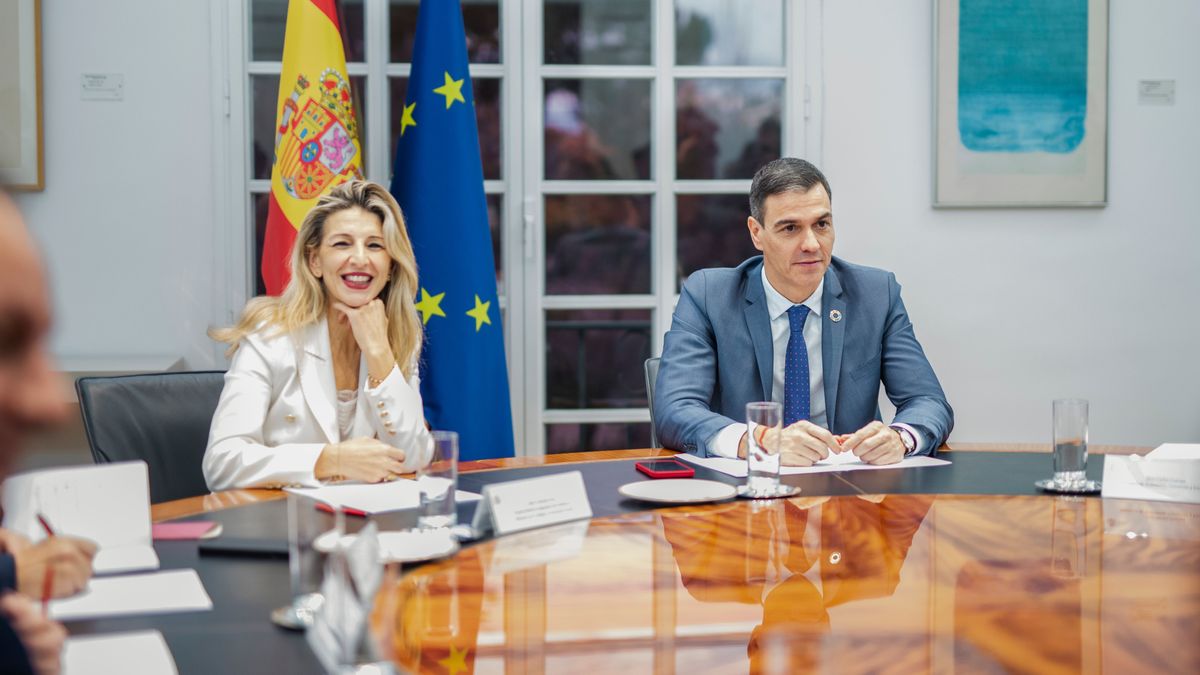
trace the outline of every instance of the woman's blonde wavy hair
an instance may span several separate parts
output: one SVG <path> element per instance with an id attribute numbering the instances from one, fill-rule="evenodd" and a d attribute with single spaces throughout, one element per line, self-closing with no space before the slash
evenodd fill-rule
<path id="1" fill-rule="evenodd" d="M 358 207 L 381 218 L 384 245 L 391 259 L 390 280 L 380 294 L 385 301 L 390 346 L 405 377 L 411 377 L 423 340 L 423 327 L 414 306 L 418 278 L 415 257 L 400 208 L 389 192 L 376 182 L 355 180 L 341 184 L 319 199 L 303 221 L 292 249 L 290 264 L 291 278 L 281 296 L 259 296 L 248 302 L 238 322 L 232 327 L 209 330 L 209 337 L 231 345 L 226 355 L 231 355 L 245 336 L 266 329 L 275 334 L 288 333 L 320 321 L 327 313 L 325 290 L 321 280 L 313 275 L 308 262 L 323 240 L 326 221 L 333 213 Z"/>

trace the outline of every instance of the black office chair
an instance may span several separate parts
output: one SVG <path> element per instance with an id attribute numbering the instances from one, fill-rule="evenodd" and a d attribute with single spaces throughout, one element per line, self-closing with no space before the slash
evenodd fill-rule
<path id="1" fill-rule="evenodd" d="M 193 371 L 107 377 L 89 377 L 77 379 L 76 386 L 85 430 L 93 458 L 96 464 L 143 459 L 148 465 L 151 502 L 156 503 L 209 493 L 202 471 L 202 463 L 212 419 L 223 387 L 224 375 L 223 371 Z"/>
<path id="2" fill-rule="evenodd" d="M 650 439 L 652 448 L 658 448 L 659 444 L 654 419 L 654 390 L 661 359 L 660 357 L 653 357 L 645 360 L 644 365 L 644 371 L 646 383 L 647 399 L 648 407 L 650 415 Z"/>

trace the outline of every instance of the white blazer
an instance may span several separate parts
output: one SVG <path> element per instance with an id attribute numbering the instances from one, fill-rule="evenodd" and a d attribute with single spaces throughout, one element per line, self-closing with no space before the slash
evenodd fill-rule
<path id="1" fill-rule="evenodd" d="M 214 417 L 203 464 L 205 478 L 210 491 L 255 487 L 319 486 L 313 468 L 325 445 L 342 441 L 337 420 L 337 399 L 330 341 L 325 319 L 291 334 L 274 334 L 268 327 L 245 337 L 235 352 Z M 350 438 L 375 437 L 406 452 L 405 470 L 412 471 L 428 462 L 432 441 L 426 427 L 417 372 L 406 380 L 397 366 L 374 390 L 366 386 L 366 362 L 360 362 L 356 415 Z"/>

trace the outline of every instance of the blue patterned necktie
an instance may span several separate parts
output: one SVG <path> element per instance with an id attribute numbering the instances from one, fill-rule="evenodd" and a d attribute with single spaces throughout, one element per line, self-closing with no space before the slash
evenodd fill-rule
<path id="1" fill-rule="evenodd" d="M 804 324 L 810 309 L 804 305 L 794 305 L 788 309 L 790 330 L 785 359 L 784 396 L 784 426 L 790 425 L 799 420 L 807 420 L 810 416 L 810 383 L 808 357 L 803 332 Z"/>

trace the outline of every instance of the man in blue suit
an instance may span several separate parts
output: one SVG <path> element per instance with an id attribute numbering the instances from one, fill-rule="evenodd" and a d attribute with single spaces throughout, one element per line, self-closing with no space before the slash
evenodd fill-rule
<path id="1" fill-rule="evenodd" d="M 893 273 L 852 264 L 832 256 L 834 233 L 830 187 L 824 175 L 808 161 L 782 157 L 758 170 L 751 185 L 749 231 L 755 247 L 763 253 L 735 267 L 699 270 L 686 281 L 665 339 L 654 399 L 654 423 L 664 446 L 704 456 L 745 457 L 744 413 L 747 402 L 770 400 L 784 404 L 784 427 L 781 450 L 784 465 L 810 466 L 832 452 L 852 452 L 867 464 L 894 464 L 907 455 L 928 453 L 943 444 L 953 427 L 953 412 L 933 370 L 917 340 Z M 889 426 L 881 423 L 878 396 L 881 382 L 897 413 Z"/>

